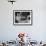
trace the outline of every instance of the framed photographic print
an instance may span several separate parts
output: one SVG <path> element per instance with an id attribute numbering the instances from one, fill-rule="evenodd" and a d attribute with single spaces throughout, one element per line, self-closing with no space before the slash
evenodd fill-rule
<path id="1" fill-rule="evenodd" d="M 32 10 L 13 10 L 13 24 L 16 25 L 32 25 Z"/>

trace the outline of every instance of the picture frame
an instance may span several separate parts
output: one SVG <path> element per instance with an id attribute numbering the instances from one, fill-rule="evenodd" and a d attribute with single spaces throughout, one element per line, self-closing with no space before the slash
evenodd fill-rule
<path id="1" fill-rule="evenodd" d="M 13 25 L 32 25 L 33 23 L 33 11 L 31 10 L 13 10 Z"/>

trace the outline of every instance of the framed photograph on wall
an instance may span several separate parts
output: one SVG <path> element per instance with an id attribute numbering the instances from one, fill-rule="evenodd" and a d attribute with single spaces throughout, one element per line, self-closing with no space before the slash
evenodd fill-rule
<path id="1" fill-rule="evenodd" d="M 13 24 L 16 25 L 32 25 L 32 10 L 13 10 Z"/>

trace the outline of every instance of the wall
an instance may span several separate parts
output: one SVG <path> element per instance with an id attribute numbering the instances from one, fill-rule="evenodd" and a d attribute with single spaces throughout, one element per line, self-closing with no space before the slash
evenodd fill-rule
<path id="1" fill-rule="evenodd" d="M 30 33 L 31 34 L 31 38 L 34 40 L 41 41 L 39 40 L 44 40 L 42 41 L 46 40 L 46 1 L 44 0 L 17 0 L 16 3 L 15 2 L 13 6 L 10 2 L 9 2 L 6 0 L 0 0 L 0 40 L 12 40 L 10 39 L 14 40 L 15 40 L 15 39 L 17 36 L 18 32 L 23 32 Z M 22 9 L 32 10 L 31 9 L 33 10 L 33 25 L 31 26 L 14 26 L 13 23 L 13 10 L 21 10 Z"/>

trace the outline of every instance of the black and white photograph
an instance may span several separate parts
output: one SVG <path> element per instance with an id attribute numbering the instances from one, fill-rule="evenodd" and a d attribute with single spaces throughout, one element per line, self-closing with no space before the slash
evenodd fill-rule
<path id="1" fill-rule="evenodd" d="M 25 25 L 30 24 L 31 26 L 32 22 L 32 10 L 14 10 L 13 13 L 13 24 L 18 24 L 16 25 L 20 24 L 21 25 L 22 24 L 23 25 L 27 24 Z"/>

